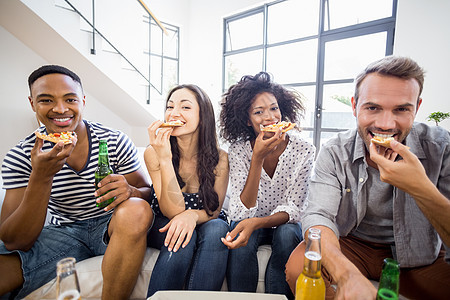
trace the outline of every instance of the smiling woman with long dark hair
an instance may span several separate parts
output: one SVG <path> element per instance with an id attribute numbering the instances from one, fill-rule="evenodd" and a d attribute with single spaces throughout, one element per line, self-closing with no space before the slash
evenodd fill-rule
<path id="1" fill-rule="evenodd" d="M 194 84 L 176 86 L 169 92 L 166 103 L 165 122 L 181 121 L 182 126 L 174 127 L 161 127 L 162 121 L 155 121 L 148 128 L 150 143 L 144 154 L 146 165 L 152 180 L 153 193 L 149 201 L 155 213 L 155 222 L 148 235 L 148 246 L 161 250 L 151 276 L 148 297 L 159 290 L 189 289 L 200 290 L 220 290 L 225 276 L 228 253 L 228 248 L 219 241 L 230 230 L 226 218 L 221 211 L 228 183 L 228 160 L 227 153 L 218 147 L 213 107 L 209 98 L 205 92 Z"/>

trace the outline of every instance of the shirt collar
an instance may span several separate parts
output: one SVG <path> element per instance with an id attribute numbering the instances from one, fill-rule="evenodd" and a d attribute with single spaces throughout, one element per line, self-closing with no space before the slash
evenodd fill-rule
<path id="1" fill-rule="evenodd" d="M 410 151 L 416 155 L 419 159 L 426 159 L 426 155 L 424 150 L 420 141 L 419 135 L 416 129 L 415 122 L 410 132 L 406 138 L 406 143 L 405 143 L 409 148 L 410 146 Z"/>

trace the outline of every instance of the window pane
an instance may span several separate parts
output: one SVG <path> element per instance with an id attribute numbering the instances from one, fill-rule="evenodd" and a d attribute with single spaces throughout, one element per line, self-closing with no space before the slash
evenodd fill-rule
<path id="1" fill-rule="evenodd" d="M 150 35 L 151 43 L 151 53 L 156 54 L 162 55 L 162 35 L 163 35 L 162 31 L 158 26 L 158 25 L 152 23 L 151 30 L 151 37 Z"/>
<path id="2" fill-rule="evenodd" d="M 169 36 L 163 35 L 164 49 L 164 56 L 167 56 L 173 58 L 178 58 L 178 31 L 174 30 L 167 30 Z"/>
<path id="3" fill-rule="evenodd" d="M 233 84 L 237 83 L 243 75 L 254 75 L 262 70 L 262 50 L 258 50 L 256 51 L 246 52 L 244 53 L 228 56 L 225 59 L 225 89 L 226 89 Z"/>
<path id="4" fill-rule="evenodd" d="M 354 86 L 352 82 L 348 84 L 332 84 L 324 85 L 323 90 L 322 128 L 337 128 L 344 129 L 355 128 L 356 122 L 352 112 L 351 101 L 354 91 Z"/>
<path id="5" fill-rule="evenodd" d="M 328 42 L 325 45 L 324 78 L 326 80 L 341 79 L 349 79 L 353 78 L 366 67 L 369 63 L 385 56 L 386 42 L 387 32 L 381 32 L 373 34 L 339 40 Z"/>
<path id="6" fill-rule="evenodd" d="M 306 82 L 316 82 L 316 67 L 317 45 L 317 39 L 307 41 L 283 45 L 282 46 L 272 47 L 267 49 L 267 71 L 273 74 L 276 82 L 283 84 Z"/>
<path id="7" fill-rule="evenodd" d="M 268 44 L 290 40 L 313 35 L 317 35 L 318 31 L 318 27 L 319 9 L 320 1 L 285 1 L 268 7 Z"/>
<path id="8" fill-rule="evenodd" d="M 163 95 L 167 95 L 171 88 L 173 88 L 178 82 L 178 61 L 169 59 L 164 59 L 164 63 L 163 80 Z"/>
<path id="9" fill-rule="evenodd" d="M 226 43 L 226 51 L 230 51 L 263 44 L 263 13 L 258 13 L 253 15 L 240 19 L 233 21 L 227 22 Z"/>
<path id="10" fill-rule="evenodd" d="M 162 81 L 161 83 L 162 70 L 161 66 L 162 62 L 162 58 L 161 57 L 151 56 L 150 62 L 151 66 L 151 70 L 150 79 L 151 84 L 161 93 L 161 87 Z"/>
<path id="11" fill-rule="evenodd" d="M 325 4 L 325 30 L 329 30 L 338 28 L 362 23 L 392 16 L 393 5 L 392 0 L 328 0 L 329 6 L 328 8 Z"/>
<path id="12" fill-rule="evenodd" d="M 294 87 L 295 90 L 301 93 L 305 97 L 305 101 L 304 104 L 306 109 L 304 119 L 301 120 L 300 128 L 301 127 L 313 127 L 314 125 L 315 98 L 316 87 L 315 85 L 313 86 L 306 86 Z"/>

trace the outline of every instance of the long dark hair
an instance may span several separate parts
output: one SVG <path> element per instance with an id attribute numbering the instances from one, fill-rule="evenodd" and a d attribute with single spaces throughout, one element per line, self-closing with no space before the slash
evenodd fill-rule
<path id="1" fill-rule="evenodd" d="M 215 179 L 215 169 L 219 161 L 219 150 L 216 131 L 214 111 L 209 97 L 202 89 L 195 85 L 191 84 L 183 84 L 175 87 L 170 91 L 167 97 L 166 103 L 175 91 L 185 88 L 194 93 L 196 99 L 199 107 L 198 142 L 197 165 L 197 174 L 199 181 L 199 199 L 203 201 L 203 205 L 208 215 L 212 215 L 213 212 L 217 210 L 219 203 L 218 196 L 214 189 Z M 180 156 L 180 151 L 178 146 L 176 137 L 171 136 L 170 139 L 172 155 L 172 161 L 180 188 L 184 187 L 185 183 L 179 174 Z"/>
<path id="2" fill-rule="evenodd" d="M 242 77 L 238 83 L 230 87 L 224 94 L 221 103 L 222 109 L 220 115 L 220 133 L 222 138 L 231 143 L 243 140 L 254 140 L 256 136 L 255 132 L 249 124 L 249 110 L 257 95 L 266 92 L 273 94 L 277 101 L 282 116 L 282 120 L 297 123 L 299 118 L 303 117 L 305 109 L 303 105 L 303 96 L 299 93 L 293 90 L 289 90 L 280 84 L 273 82 L 270 75 L 265 72 L 261 72 L 253 76 L 247 75 Z"/>

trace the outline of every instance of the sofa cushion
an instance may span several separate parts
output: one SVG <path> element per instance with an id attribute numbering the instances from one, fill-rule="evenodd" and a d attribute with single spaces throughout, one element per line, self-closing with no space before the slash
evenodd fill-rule
<path id="1" fill-rule="evenodd" d="M 101 265 L 103 256 L 97 256 L 77 263 L 76 265 L 78 277 L 80 282 L 81 296 L 82 300 L 100 299 L 101 297 L 102 276 L 101 269 Z M 147 248 L 146 254 L 144 260 L 140 274 L 130 299 L 146 299 L 147 290 L 153 268 L 160 251 L 153 248 Z M 264 277 L 267 263 L 271 253 L 271 249 L 269 245 L 264 245 L 259 247 L 258 253 L 259 273 L 257 291 L 259 293 L 264 293 Z M 56 278 L 27 296 L 25 299 L 55 299 L 56 293 Z M 222 285 L 222 290 L 227 290 L 226 279 Z M 55 267 L 55 277 L 56 275 L 56 265 Z"/>

